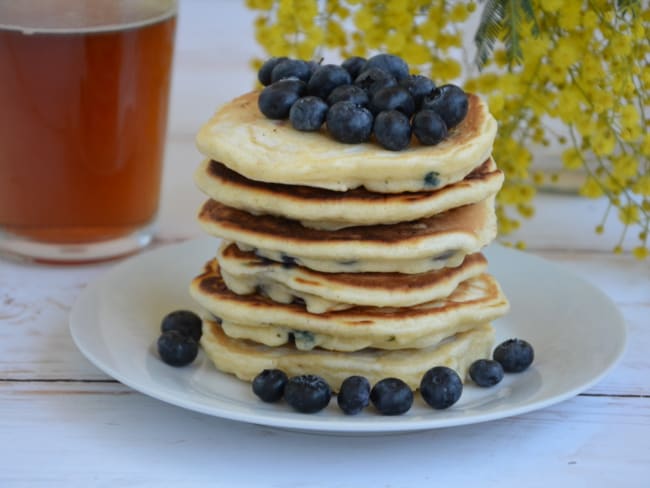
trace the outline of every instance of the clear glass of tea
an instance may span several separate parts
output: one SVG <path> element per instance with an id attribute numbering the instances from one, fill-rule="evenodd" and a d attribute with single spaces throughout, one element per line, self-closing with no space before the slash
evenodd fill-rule
<path id="1" fill-rule="evenodd" d="M 148 245 L 152 240 L 159 199 L 176 19 L 177 0 L 0 0 L 0 254 L 41 261 L 78 262 L 101 260 L 132 253 Z"/>

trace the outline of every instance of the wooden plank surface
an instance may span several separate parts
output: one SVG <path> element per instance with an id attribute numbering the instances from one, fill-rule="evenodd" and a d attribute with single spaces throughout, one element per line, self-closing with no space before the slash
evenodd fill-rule
<path id="1" fill-rule="evenodd" d="M 354 437 L 310 435 L 227 421 L 178 408 L 148 397 L 119 384 L 89 363 L 74 346 L 68 330 L 68 314 L 80 290 L 114 264 L 62 267 L 0 262 L 0 486 L 199 486 L 273 486 L 282 487 L 341 486 L 405 487 L 422 486 L 536 486 L 647 487 L 650 473 L 650 260 L 641 263 L 627 256 L 615 256 L 609 252 L 619 238 L 615 222 L 605 236 L 596 237 L 592 230 L 604 208 L 602 203 L 556 195 L 541 195 L 537 200 L 537 216 L 512 237 L 526 241 L 532 252 L 553 261 L 602 290 L 620 309 L 628 325 L 629 345 L 620 365 L 587 392 L 552 407 L 495 422 L 405 435 Z M 239 1 L 186 0 L 181 3 L 178 42 L 157 245 L 165 245 L 202 235 L 193 217 L 203 198 L 192 182 L 192 172 L 201 159 L 193 144 L 194 133 L 216 106 L 253 85 L 247 59 L 261 52 L 252 40 L 251 15 Z"/>
<path id="2" fill-rule="evenodd" d="M 8 482 L 30 480 L 62 487 L 74 480 L 75 484 L 128 482 L 123 486 L 210 482 L 212 486 L 271 486 L 294 487 L 327 486 L 437 486 L 443 479 L 446 486 L 517 486 L 537 487 L 560 486 L 611 486 L 646 487 L 649 471 L 650 443 L 636 444 L 628 440 L 640 437 L 650 438 L 650 401 L 640 398 L 578 397 L 553 407 L 496 422 L 412 434 L 375 437 L 325 436 L 298 433 L 230 422 L 180 409 L 133 392 L 119 384 L 49 383 L 19 383 L 5 386 L 0 392 L 0 402 L 3 406 L 0 428 L 10 443 L 0 446 L 0 479 Z"/>

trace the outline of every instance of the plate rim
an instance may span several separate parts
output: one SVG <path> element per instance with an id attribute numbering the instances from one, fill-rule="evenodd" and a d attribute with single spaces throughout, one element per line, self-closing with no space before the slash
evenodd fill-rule
<path id="1" fill-rule="evenodd" d="M 216 247 L 217 239 L 203 237 L 162 246 L 152 250 L 127 258 L 88 283 L 76 299 L 69 315 L 69 330 L 75 345 L 92 364 L 106 374 L 130 388 L 160 401 L 192 411 L 225 419 L 263 426 L 314 433 L 362 434 L 403 433 L 481 423 L 523 414 L 556 404 L 575 396 L 596 384 L 619 364 L 625 353 L 627 342 L 627 325 L 618 307 L 602 290 L 566 269 L 560 272 L 570 276 L 593 293 L 599 294 L 603 303 L 614 311 L 618 320 L 611 327 L 616 327 L 619 343 L 612 359 L 587 381 L 581 383 L 559 394 L 520 404 L 510 408 L 481 414 L 442 418 L 430 417 L 415 420 L 406 416 L 376 416 L 382 421 L 353 423 L 354 417 L 341 417 L 342 422 L 333 422 L 331 418 L 322 419 L 323 412 L 313 415 L 295 413 L 290 417 L 277 417 L 262 411 L 256 414 L 230 409 L 224 405 L 210 406 L 185 400 L 183 396 L 168 395 L 151 385 L 132 380 L 125 372 L 116 369 L 93 351 L 82 337 L 88 333 L 88 325 L 82 328 L 78 317 L 83 311 L 83 305 L 105 286 L 113 276 L 125 272 L 135 262 L 154 260 L 168 253 L 180 252 L 187 247 L 208 245 Z M 557 264 L 535 255 L 493 243 L 484 250 L 487 254 L 495 253 L 516 254 L 525 260 L 542 264 L 553 270 L 558 270 Z M 215 369 L 215 375 L 232 376 Z M 99 324 L 92 324 L 96 329 Z"/>

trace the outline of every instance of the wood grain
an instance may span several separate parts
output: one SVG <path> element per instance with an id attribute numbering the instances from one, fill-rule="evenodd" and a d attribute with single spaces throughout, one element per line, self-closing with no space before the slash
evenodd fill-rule
<path id="1" fill-rule="evenodd" d="M 327 487 L 368 486 L 413 487 L 417 486 L 580 487 L 648 487 L 650 467 L 650 260 L 639 262 L 627 255 L 615 256 L 610 251 L 618 239 L 618 225 L 612 221 L 603 237 L 593 233 L 605 203 L 546 193 L 536 200 L 537 216 L 523 226 L 511 240 L 525 240 L 531 250 L 600 288 L 620 308 L 628 327 L 628 347 L 619 365 L 589 391 L 554 406 L 523 415 L 482 424 L 403 435 L 375 437 L 344 437 L 301 434 L 223 420 L 174 407 L 138 393 L 117 382 L 95 368 L 76 349 L 68 331 L 68 313 L 85 285 L 112 267 L 114 262 L 89 266 L 56 267 L 0 261 L 0 487 L 8 486 L 226 486 Z M 194 146 L 194 134 L 217 106 L 254 85 L 248 59 L 261 54 L 252 37 L 252 14 L 238 1 L 189 0 L 181 2 L 169 131 L 158 232 L 155 245 L 161 246 L 202 235 L 194 217 L 204 198 L 194 186 L 191 174 L 202 158 Z"/>

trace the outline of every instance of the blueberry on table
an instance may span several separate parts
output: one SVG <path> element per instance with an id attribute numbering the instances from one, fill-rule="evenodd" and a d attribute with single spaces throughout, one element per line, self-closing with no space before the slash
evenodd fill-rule
<path id="1" fill-rule="evenodd" d="M 422 108 L 433 110 L 442 118 L 446 125 L 447 129 L 451 129 L 460 123 L 466 117 L 468 110 L 468 98 L 466 93 L 459 87 L 455 85 L 447 84 L 434 89 L 429 95 L 424 98 Z"/>
<path id="2" fill-rule="evenodd" d="M 290 378 L 287 383 L 284 390 L 284 397 L 287 403 L 298 412 L 305 413 L 315 413 L 325 408 L 329 403 L 331 396 L 331 390 L 327 382 L 322 378 L 316 375 L 301 375 Z"/>
<path id="3" fill-rule="evenodd" d="M 408 146 L 411 138 L 411 128 L 408 117 L 402 113 L 396 110 L 387 110 L 379 113 L 375 120 L 373 128 L 376 140 L 383 147 L 390 150 L 397 151 L 404 149 Z"/>
<path id="4" fill-rule="evenodd" d="M 469 371 L 469 376 L 478 386 L 485 387 L 490 387 L 496 385 L 503 379 L 504 371 L 500 363 L 494 360 L 484 359 L 475 360 L 470 366 Z"/>
<path id="5" fill-rule="evenodd" d="M 258 99 L 258 106 L 261 112 L 267 117 L 271 119 L 286 119 L 289 115 L 291 107 L 306 91 L 306 87 L 305 83 L 297 79 L 283 79 L 272 84 L 263 89 Z"/>
<path id="6" fill-rule="evenodd" d="M 258 80 L 262 85 L 267 86 L 271 84 L 271 75 L 272 71 L 277 64 L 282 61 L 290 59 L 286 57 L 271 57 L 263 63 L 258 72 Z"/>
<path id="7" fill-rule="evenodd" d="M 411 408 L 413 401 L 413 393 L 408 385 L 402 380 L 398 378 L 385 378 L 377 383 L 372 389 L 370 395 L 370 399 L 377 410 L 384 415 L 400 415 L 406 412 Z"/>
<path id="8" fill-rule="evenodd" d="M 202 334 L 202 319 L 195 313 L 188 310 L 177 310 L 166 315 L 161 322 L 161 332 L 165 332 L 173 330 L 178 332 L 185 336 L 191 336 L 197 343 L 200 339 Z"/>
<path id="9" fill-rule="evenodd" d="M 368 93 L 371 98 L 379 89 L 390 86 L 397 86 L 397 80 L 390 73 L 378 68 L 370 68 L 363 71 L 355 78 L 354 85 L 358 86 Z"/>
<path id="10" fill-rule="evenodd" d="M 339 86 L 333 90 L 327 98 L 327 102 L 329 105 L 333 105 L 338 102 L 343 101 L 351 102 L 357 105 L 366 106 L 369 102 L 369 98 L 367 93 L 359 87 L 351 84 Z"/>
<path id="11" fill-rule="evenodd" d="M 271 403 L 279 401 L 284 396 L 284 390 L 288 380 L 287 375 L 282 371 L 278 369 L 265 369 L 254 378 L 252 384 L 252 389 L 255 395 L 259 397 L 263 402 Z"/>
<path id="12" fill-rule="evenodd" d="M 522 372 L 528 368 L 532 363 L 534 359 L 534 351 L 532 347 L 527 341 L 515 338 L 513 338 L 505 341 L 496 347 L 493 353 L 493 359 L 501 364 L 505 372 L 512 373 Z"/>
<path id="13" fill-rule="evenodd" d="M 369 108 L 375 116 L 382 111 L 397 110 L 409 117 L 415 112 L 415 102 L 407 89 L 399 86 L 389 86 L 381 89 L 376 92 L 370 101 Z"/>
<path id="14" fill-rule="evenodd" d="M 325 100 L 336 87 L 352 83 L 350 75 L 346 69 L 337 65 L 329 64 L 320 66 L 312 75 L 308 82 L 307 88 L 310 95 L 317 96 Z"/>
<path id="15" fill-rule="evenodd" d="M 198 344 L 194 338 L 182 334 L 175 330 L 171 330 L 161 334 L 157 342 L 158 353 L 164 362 L 172 366 L 180 367 L 191 363 L 196 357 L 198 353 Z"/>
<path id="16" fill-rule="evenodd" d="M 337 396 L 337 404 L 344 413 L 350 415 L 356 415 L 369 405 L 370 391 L 370 385 L 368 379 L 362 376 L 355 375 L 345 379 L 342 383 Z"/>
<path id="17" fill-rule="evenodd" d="M 448 132 L 446 124 L 438 114 L 432 110 L 426 109 L 420 111 L 414 116 L 412 124 L 413 133 L 422 145 L 433 145 L 437 144 L 447 137 Z"/>
<path id="18" fill-rule="evenodd" d="M 391 74 L 398 81 L 409 76 L 409 71 L 408 64 L 401 58 L 395 55 L 387 54 L 378 54 L 368 59 L 363 70 L 367 70 L 373 68 L 378 68 Z"/>
<path id="19" fill-rule="evenodd" d="M 325 120 L 326 115 L 329 107 L 322 99 L 314 96 L 307 96 L 299 99 L 293 104 L 290 110 L 289 117 L 294 129 L 302 131 L 315 131 L 319 130 Z"/>
<path id="20" fill-rule="evenodd" d="M 351 102 L 338 102 L 331 106 L 326 116 L 327 128 L 334 139 L 340 142 L 349 143 L 360 143 L 368 140 L 371 134 L 373 125 L 373 118 L 370 111 Z"/>
<path id="21" fill-rule="evenodd" d="M 442 366 L 438 366 L 430 369 L 424 374 L 420 384 L 420 391 L 425 402 L 435 409 L 445 409 L 451 406 L 457 402 L 461 396 L 463 388 L 462 382 L 459 376 L 453 369 Z"/>
<path id="22" fill-rule="evenodd" d="M 352 56 L 343 61 L 341 66 L 346 69 L 349 73 L 352 79 L 356 78 L 360 73 L 363 69 L 365 65 L 367 60 L 365 58 L 357 56 Z"/>
<path id="23" fill-rule="evenodd" d="M 425 97 L 431 93 L 436 87 L 435 83 L 428 77 L 421 75 L 409 75 L 409 76 L 400 80 L 399 85 L 407 89 L 413 98 L 417 109 L 420 108 Z"/>
<path id="24" fill-rule="evenodd" d="M 293 59 L 286 59 L 277 63 L 271 72 L 271 82 L 273 83 L 282 79 L 290 78 L 294 77 L 306 82 L 311 78 L 311 70 L 309 65 L 306 61 Z"/>

